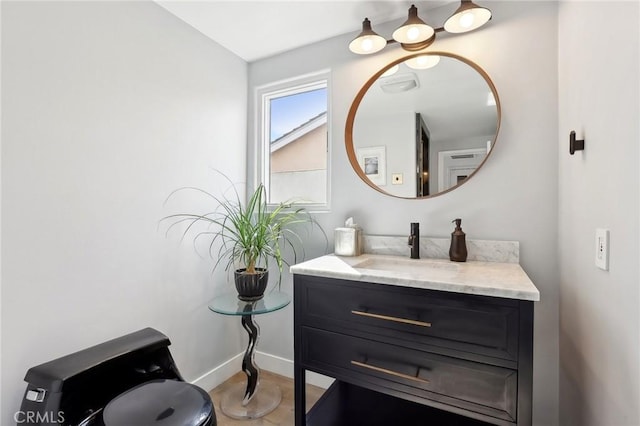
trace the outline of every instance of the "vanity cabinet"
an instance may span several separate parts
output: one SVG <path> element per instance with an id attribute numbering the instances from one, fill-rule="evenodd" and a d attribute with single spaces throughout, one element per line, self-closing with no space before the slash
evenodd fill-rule
<path id="1" fill-rule="evenodd" d="M 354 410 L 360 410 L 359 419 L 369 425 L 362 417 L 369 411 L 380 424 L 398 424 L 399 415 L 417 417 L 401 420 L 404 426 L 423 424 L 431 416 L 455 416 L 456 420 L 439 421 L 440 424 L 466 424 L 531 425 L 533 320 L 533 301 L 460 293 L 325 277 L 295 274 L 294 279 L 294 320 L 295 406 L 296 426 L 342 425 Z M 305 374 L 307 370 L 333 377 L 337 381 L 305 416 Z M 390 416 L 387 423 L 377 413 L 379 403 Z M 340 406 L 351 399 L 359 402 Z"/>

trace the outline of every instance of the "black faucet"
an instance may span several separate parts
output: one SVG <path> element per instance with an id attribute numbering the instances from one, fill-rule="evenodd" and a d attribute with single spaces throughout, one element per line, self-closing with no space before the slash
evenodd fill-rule
<path id="1" fill-rule="evenodd" d="M 408 245 L 411 246 L 411 256 L 410 254 L 411 259 L 420 259 L 419 250 L 420 239 L 419 230 L 419 223 L 411 223 L 410 235 L 408 241 Z"/>

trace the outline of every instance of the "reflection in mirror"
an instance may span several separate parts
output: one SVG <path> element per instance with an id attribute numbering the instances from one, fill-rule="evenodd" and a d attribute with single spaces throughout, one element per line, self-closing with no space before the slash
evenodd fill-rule
<path id="1" fill-rule="evenodd" d="M 443 52 L 431 52 L 411 55 L 393 62 L 374 75 L 363 87 L 354 101 L 348 116 L 345 135 L 347 152 L 352 165 L 357 173 L 367 184 L 384 193 L 402 198 L 428 197 L 446 192 L 465 182 L 484 163 L 495 142 L 499 128 L 500 106 L 495 88 L 485 72 L 473 63 L 459 56 Z"/>

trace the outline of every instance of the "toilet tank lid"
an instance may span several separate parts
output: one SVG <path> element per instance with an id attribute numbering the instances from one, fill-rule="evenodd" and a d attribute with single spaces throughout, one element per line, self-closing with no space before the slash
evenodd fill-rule
<path id="1" fill-rule="evenodd" d="M 125 355 L 142 350 L 154 350 L 171 345 L 170 340 L 162 333 L 152 328 L 146 328 L 141 330 L 125 335 L 91 347 L 30 368 L 26 374 L 24 380 L 33 386 L 43 388 L 53 392 L 60 392 L 66 381 L 82 373 Z"/>

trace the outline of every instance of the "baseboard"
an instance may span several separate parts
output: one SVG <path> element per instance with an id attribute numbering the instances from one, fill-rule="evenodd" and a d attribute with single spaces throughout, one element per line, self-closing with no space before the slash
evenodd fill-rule
<path id="1" fill-rule="evenodd" d="M 256 363 L 260 368 L 286 377 L 293 378 L 294 374 L 294 365 L 293 361 L 288 359 L 258 351 L 255 352 L 255 359 Z M 334 379 L 323 375 L 308 371 L 306 374 L 306 383 L 314 385 L 326 389 L 333 383 Z"/>
<path id="2" fill-rule="evenodd" d="M 226 361 L 222 364 L 216 367 L 209 372 L 192 381 L 192 383 L 208 391 L 212 390 L 227 380 L 242 369 L 242 360 L 244 352 L 239 354 Z"/>
<path id="3" fill-rule="evenodd" d="M 242 369 L 242 359 L 245 353 L 242 352 L 216 367 L 209 372 L 192 381 L 192 383 L 206 390 L 211 390 L 220 385 Z M 294 373 L 294 364 L 292 360 L 258 351 L 255 351 L 255 361 L 261 370 L 266 370 L 293 379 Z M 334 379 L 329 377 L 312 372 L 306 372 L 306 383 L 314 385 L 326 389 L 333 383 Z"/>

